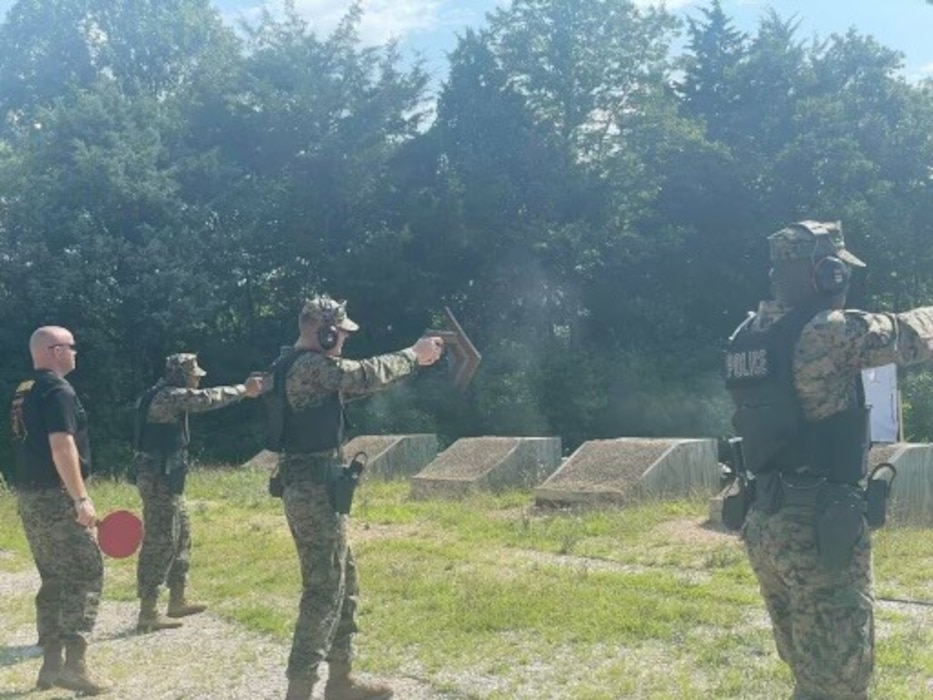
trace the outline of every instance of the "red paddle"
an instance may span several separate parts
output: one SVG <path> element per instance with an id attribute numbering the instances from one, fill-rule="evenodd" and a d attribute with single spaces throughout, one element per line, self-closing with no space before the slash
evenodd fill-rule
<path id="1" fill-rule="evenodd" d="M 143 534 L 142 521 L 133 513 L 126 510 L 116 510 L 97 522 L 98 540 L 99 547 L 103 553 L 113 558 L 125 558 L 135 554 L 140 545 Z"/>

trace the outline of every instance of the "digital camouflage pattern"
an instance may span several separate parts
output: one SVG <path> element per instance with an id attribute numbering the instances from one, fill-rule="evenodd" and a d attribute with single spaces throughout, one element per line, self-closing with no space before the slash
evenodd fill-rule
<path id="1" fill-rule="evenodd" d="M 205 412 L 218 409 L 241 400 L 245 395 L 245 385 L 223 386 L 193 389 L 165 384 L 163 389 L 158 392 L 153 398 L 148 413 L 148 422 L 159 423 L 174 423 L 185 414 Z"/>
<path id="2" fill-rule="evenodd" d="M 36 599 L 38 635 L 40 646 L 55 645 L 78 639 L 88 642 L 96 620 L 103 583 L 103 561 L 93 531 L 79 525 L 75 520 L 75 509 L 71 499 L 62 488 L 36 490 L 21 489 L 17 491 L 18 509 L 30 549 L 40 575 L 41 583 Z"/>
<path id="3" fill-rule="evenodd" d="M 753 508 L 749 513 L 743 531 L 750 562 L 758 580 L 772 623 L 778 653 L 793 671 L 796 683 L 795 697 L 808 700 L 838 699 L 857 700 L 867 697 L 867 690 L 874 666 L 874 634 L 870 539 L 867 528 L 863 528 L 849 568 L 830 570 L 819 559 L 815 537 L 815 505 L 786 505 L 773 516 Z"/>
<path id="4" fill-rule="evenodd" d="M 139 598 L 154 597 L 164 582 L 171 587 L 185 584 L 189 567 L 191 544 L 190 524 L 183 493 L 173 493 L 172 480 L 182 478 L 188 467 L 188 454 L 185 448 L 166 456 L 164 474 L 162 457 L 159 453 L 140 452 L 135 455 L 136 480 L 143 506 L 144 535 L 137 564 L 137 587 Z M 154 423 L 175 423 L 183 419 L 187 431 L 187 414 L 215 410 L 239 401 L 245 396 L 245 386 L 241 385 L 193 389 L 173 386 L 162 380 L 163 387 L 153 398 L 147 414 L 148 421 Z"/>
<path id="5" fill-rule="evenodd" d="M 353 332 L 358 330 L 359 326 L 348 317 L 346 309 L 347 301 L 337 301 L 326 295 L 321 295 L 305 301 L 300 317 L 302 323 L 318 323 L 325 322 L 347 331 Z"/>
<path id="6" fill-rule="evenodd" d="M 807 420 L 814 421 L 833 415 L 855 404 L 856 379 L 862 369 L 888 364 L 909 365 L 929 361 L 933 356 L 933 307 L 923 307 L 900 313 L 872 313 L 856 310 L 824 310 L 816 314 L 804 328 L 795 348 L 794 363 L 795 387 Z M 756 331 L 766 329 L 789 311 L 789 307 L 777 301 L 762 301 L 750 328 Z"/>
<path id="7" fill-rule="evenodd" d="M 313 480 L 291 477 L 284 490 L 283 501 L 287 521 L 298 552 L 302 583 L 302 594 L 286 673 L 290 678 L 313 677 L 319 664 L 324 660 L 349 663 L 352 658 L 352 635 L 357 631 L 356 618 L 358 587 L 355 560 L 347 540 L 347 515 L 337 514 L 330 505 L 327 485 Z M 340 462 L 333 460 L 331 466 L 338 467 Z M 326 460 L 319 466 L 326 467 Z"/>
<path id="8" fill-rule="evenodd" d="M 325 454 L 279 454 L 279 468 L 284 484 L 283 503 L 288 524 L 298 552 L 302 576 L 302 593 L 287 670 L 288 678 L 315 678 L 318 666 L 322 660 L 349 663 L 352 657 L 351 638 L 357 630 L 356 617 L 358 587 L 355 561 L 347 542 L 346 529 L 348 516 L 335 514 L 328 496 L 326 482 L 333 470 L 341 466 L 342 456 L 338 451 Z M 325 396 L 338 392 L 345 398 L 364 396 L 386 388 L 411 374 L 417 365 L 414 351 L 407 349 L 359 361 L 327 356 L 313 352 L 303 354 L 296 359 L 286 375 L 286 397 L 291 407 L 297 410 L 320 403 Z"/>
<path id="9" fill-rule="evenodd" d="M 191 546 L 191 534 L 190 521 L 184 495 L 172 493 L 166 478 L 152 470 L 141 470 L 137 476 L 137 485 L 143 505 L 143 526 L 144 536 L 139 555 L 137 571 L 137 593 L 140 598 L 156 598 L 161 585 L 166 583 L 170 588 L 185 587 L 190 566 Z"/>
<path id="10" fill-rule="evenodd" d="M 819 222 L 807 220 L 795 223 L 776 232 L 768 237 L 771 261 L 788 260 L 815 260 L 827 256 L 834 256 L 851 265 L 858 267 L 865 267 L 865 263 L 846 249 L 842 229 L 841 222 Z"/>
<path id="11" fill-rule="evenodd" d="M 742 531 L 752 566 L 755 572 L 772 621 L 779 654 L 792 668 L 797 684 L 796 697 L 810 699 L 865 699 L 874 663 L 874 637 L 871 544 L 868 529 L 864 527 L 849 567 L 833 573 L 819 562 L 815 536 L 815 505 L 786 505 L 772 516 L 753 508 Z M 923 307 L 896 314 L 882 314 L 853 310 L 821 310 L 804 328 L 794 350 L 793 370 L 795 387 L 807 420 L 816 421 L 857 405 L 856 382 L 862 369 L 888 364 L 908 365 L 933 360 L 933 307 Z M 761 302 L 751 328 L 762 331 L 789 311 L 787 306 L 775 301 Z"/>
<path id="12" fill-rule="evenodd" d="M 351 399 L 375 393 L 410 375 L 416 367 L 416 356 L 412 350 L 407 349 L 399 352 L 386 354 L 360 361 L 328 356 L 313 352 L 305 353 L 298 357 L 289 369 L 286 381 L 286 395 L 290 406 L 297 411 L 320 403 L 327 394 L 339 392 L 344 399 Z"/>

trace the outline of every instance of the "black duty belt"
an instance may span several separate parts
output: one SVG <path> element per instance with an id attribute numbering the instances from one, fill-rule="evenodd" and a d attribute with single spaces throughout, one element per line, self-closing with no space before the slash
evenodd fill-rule
<path id="1" fill-rule="evenodd" d="M 778 477 L 780 488 L 782 505 L 795 505 L 812 506 L 816 505 L 817 497 L 820 492 L 820 487 L 827 483 L 827 479 L 823 477 L 805 476 L 806 477 L 786 476 L 780 473 Z"/>

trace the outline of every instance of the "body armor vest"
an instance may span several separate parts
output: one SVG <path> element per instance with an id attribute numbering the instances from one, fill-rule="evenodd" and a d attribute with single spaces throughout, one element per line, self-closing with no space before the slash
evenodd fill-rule
<path id="1" fill-rule="evenodd" d="M 157 423 L 148 421 L 148 415 L 152 402 L 157 394 L 168 385 L 163 382 L 159 382 L 143 394 L 137 403 L 134 437 L 134 449 L 139 452 L 153 453 L 161 455 L 163 467 L 167 458 L 172 454 L 186 448 L 190 441 L 187 418 L 187 413 L 183 413 L 178 420 L 170 423 Z"/>
<path id="2" fill-rule="evenodd" d="M 339 392 L 335 391 L 323 396 L 321 402 L 300 410 L 295 410 L 288 404 L 286 386 L 287 374 L 292 365 L 302 354 L 313 351 L 305 349 L 292 349 L 273 364 L 274 388 L 267 396 L 267 417 L 268 423 L 266 448 L 272 451 L 288 453 L 308 453 L 323 452 L 340 447 L 343 441 L 345 419 L 342 399 Z"/>
<path id="3" fill-rule="evenodd" d="M 817 312 L 811 308 L 791 310 L 764 331 L 752 331 L 752 317 L 740 326 L 730 341 L 726 356 L 726 386 L 732 396 L 736 408 L 732 421 L 737 434 L 742 437 L 746 464 L 749 471 L 756 474 L 779 472 L 790 473 L 804 470 L 839 483 L 855 483 L 865 476 L 869 446 L 868 415 L 860 373 L 857 378 L 857 401 L 855 406 L 816 422 L 807 421 L 794 388 L 793 365 L 794 347 L 804 327 Z"/>

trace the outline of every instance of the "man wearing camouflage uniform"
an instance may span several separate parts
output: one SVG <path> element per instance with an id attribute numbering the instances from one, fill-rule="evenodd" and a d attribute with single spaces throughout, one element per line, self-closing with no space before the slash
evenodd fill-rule
<path id="1" fill-rule="evenodd" d="M 754 474 L 755 496 L 742 531 L 748 554 L 771 618 L 778 652 L 794 673 L 794 699 L 866 699 L 874 664 L 874 632 L 870 537 L 865 521 L 863 488 L 869 447 L 868 415 L 861 383 L 861 370 L 890 363 L 906 365 L 933 359 L 933 306 L 897 313 L 871 313 L 843 308 L 851 268 L 865 265 L 845 248 L 840 223 L 805 221 L 785 227 L 769 237 L 774 300 L 765 301 L 733 334 L 727 355 L 727 383 L 737 408 L 732 423 L 742 438 L 748 470 Z"/>
<path id="2" fill-rule="evenodd" d="M 207 606 L 187 601 L 185 592 L 191 549 L 190 524 L 183 493 L 188 466 L 187 448 L 189 443 L 188 413 L 215 410 L 261 393 L 262 384 L 258 378 L 249 377 L 244 384 L 198 389 L 199 382 L 206 373 L 197 363 L 196 354 L 182 353 L 167 356 L 164 376 L 138 399 L 136 406 L 136 426 L 134 440 L 136 481 L 143 504 L 144 535 L 137 566 L 137 592 L 141 602 L 137 628 L 142 633 L 182 626 L 179 618 L 204 611 Z M 159 589 L 167 582 L 170 594 L 166 618 L 157 611 Z"/>
<path id="3" fill-rule="evenodd" d="M 30 351 L 35 371 L 31 380 L 20 383 L 13 400 L 11 425 L 16 457 L 15 483 L 20 517 L 42 583 L 36 597 L 37 627 L 44 658 L 36 684 L 40 690 L 58 686 L 86 695 L 97 695 L 109 690 L 109 684 L 92 677 L 86 668 L 85 653 L 96 620 L 103 583 L 103 563 L 94 530 L 98 518 L 86 486 L 91 457 L 86 414 L 70 383 L 64 377 L 76 367 L 76 350 L 72 333 L 62 327 L 48 326 L 37 329 L 30 338 Z"/>
<path id="4" fill-rule="evenodd" d="M 343 343 L 359 326 L 347 317 L 346 305 L 322 295 L 306 302 L 298 320 L 300 334 L 295 346 L 277 359 L 268 385 L 264 389 L 272 392 L 269 399 L 280 408 L 281 424 L 275 428 L 285 513 L 299 556 L 303 590 L 287 670 L 289 681 L 287 700 L 309 700 L 320 663 L 326 661 L 330 669 L 324 695 L 327 700 L 355 700 L 390 698 L 393 692 L 386 686 L 365 684 L 350 676 L 352 635 L 357 631 L 355 616 L 358 590 L 355 560 L 347 542 L 347 516 L 335 512 L 328 495 L 328 484 L 342 466 L 344 434 L 343 400 L 374 393 L 412 374 L 417 366 L 434 364 L 441 355 L 442 340 L 433 336 L 420 339 L 408 349 L 357 361 L 341 358 Z"/>

